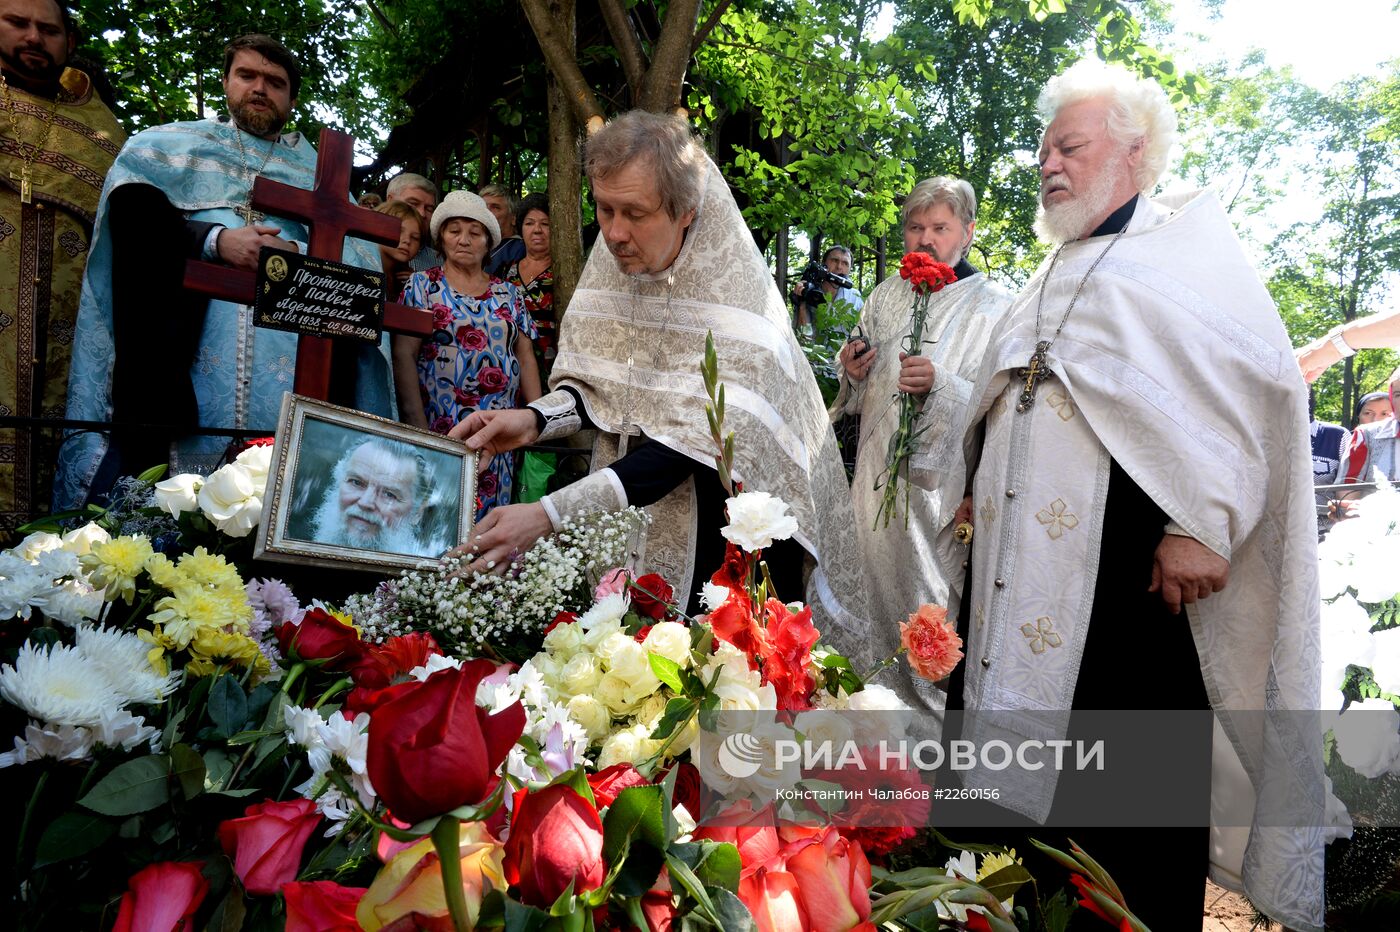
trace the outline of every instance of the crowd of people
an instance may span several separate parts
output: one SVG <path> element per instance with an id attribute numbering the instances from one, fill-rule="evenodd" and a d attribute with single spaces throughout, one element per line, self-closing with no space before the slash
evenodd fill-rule
<path id="1" fill-rule="evenodd" d="M 915 709 L 1310 709 L 1317 700 L 1319 602 L 1304 378 L 1355 348 L 1386 338 L 1357 326 L 1295 356 L 1276 310 L 1212 193 L 1153 197 L 1177 130 L 1173 106 L 1157 83 L 1087 60 L 1051 81 L 1041 96 L 1040 203 L 1034 229 L 1054 251 L 1018 296 L 997 285 L 968 261 L 977 226 L 977 192 L 956 177 L 921 180 L 903 202 L 903 246 L 949 266 L 957 280 L 930 297 L 923 344 L 907 347 L 913 286 L 896 273 L 861 301 L 858 334 L 840 354 L 841 390 L 829 410 L 805 361 L 786 302 L 718 170 L 682 119 L 636 111 L 619 116 L 587 138 L 583 159 L 601 230 L 562 322 L 553 308 L 548 202 L 494 187 L 446 192 L 416 173 L 392 178 L 377 209 L 402 223 L 398 243 L 373 250 L 348 240 L 343 261 L 384 271 L 390 296 L 433 315 L 430 337 L 396 336 L 354 351 L 331 392 L 350 406 L 450 435 L 487 459 L 468 571 L 497 572 L 569 518 L 641 505 L 654 513 L 645 558 L 698 613 L 703 583 L 724 560 L 725 486 L 715 466 L 701 367 L 710 333 L 727 393 L 726 429 L 736 431 L 733 475 L 786 501 L 800 531 L 764 551 L 777 592 L 806 598 L 824 638 L 867 667 L 898 648 L 898 623 L 923 602 L 947 605 L 966 644 L 967 663 L 937 686 L 898 668 L 887 679 Z M 187 257 L 252 269 L 261 247 L 305 252 L 305 227 L 252 209 L 256 176 L 310 188 L 316 154 L 299 134 L 282 132 L 300 88 L 300 64 L 277 40 L 256 34 L 231 41 L 223 65 L 228 115 L 149 129 L 128 139 L 65 62 L 72 28 L 54 0 L 0 0 L 0 35 L 14 172 L 0 173 L 0 237 L 7 295 L 18 295 L 5 365 L 12 412 L 62 413 L 111 428 L 76 432 L 61 446 L 55 497 L 59 508 L 99 497 L 115 478 L 169 460 L 177 471 L 208 471 L 228 442 L 203 431 L 270 426 L 295 370 L 295 336 L 253 327 L 251 309 L 189 293 L 181 285 Z M 1197 925 L 1209 843 L 1201 825 L 1151 835 L 1156 857 L 1139 857 L 1143 838 L 1123 833 L 1100 848 L 1140 916 L 1156 929 Z M 1321 816 L 1311 830 L 1264 825 L 1249 836 L 1247 883 L 1255 904 L 1299 929 L 1321 928 Z M 596 430 L 591 473 L 528 502 L 513 498 L 517 450 Z M 1314 480 L 1319 435 L 1337 439 L 1336 479 L 1394 467 L 1395 423 L 1369 395 L 1363 423 L 1349 440 L 1313 425 Z M 919 421 L 900 518 L 877 526 L 880 482 L 903 395 L 917 398 Z M 15 453 L 25 433 L 10 431 L 3 471 L 8 528 L 42 505 L 44 452 Z M 1253 780 L 1308 765 L 1237 733 L 1232 747 Z M 854 414 L 862 421 L 853 485 L 844 474 L 830 419 Z M 1182 786 L 1209 792 L 1209 733 L 1183 756 Z M 1035 820 L 1051 811 L 1054 783 L 1016 785 L 1014 809 Z M 850 252 L 836 246 L 824 256 L 831 276 L 849 273 Z M 62 133 L 72 165 L 44 157 Z M 1007 779 L 973 771 L 969 783 Z"/>

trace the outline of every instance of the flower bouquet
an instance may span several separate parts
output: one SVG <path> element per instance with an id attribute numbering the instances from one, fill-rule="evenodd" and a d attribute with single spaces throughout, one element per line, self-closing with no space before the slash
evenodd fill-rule
<path id="1" fill-rule="evenodd" d="M 881 502 L 876 514 L 876 528 L 887 527 L 898 508 L 898 490 L 901 474 L 914 451 L 922 431 L 918 425 L 922 412 L 924 398 L 902 393 L 895 396 L 899 406 L 899 424 L 890 441 L 885 469 L 875 483 L 875 491 L 882 491 Z M 951 267 L 935 260 L 925 252 L 906 253 L 900 262 L 900 276 L 911 284 L 915 295 L 911 330 L 903 342 L 902 351 L 908 355 L 920 355 L 924 342 L 924 332 L 930 296 L 958 279 Z M 906 475 L 905 504 L 905 521 L 908 517 L 908 491 Z"/>

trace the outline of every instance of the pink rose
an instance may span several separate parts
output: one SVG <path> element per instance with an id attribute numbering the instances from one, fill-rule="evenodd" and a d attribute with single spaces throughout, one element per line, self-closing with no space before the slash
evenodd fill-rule
<path id="1" fill-rule="evenodd" d="M 494 366 L 488 366 L 481 369 L 476 378 L 481 389 L 486 392 L 498 392 L 504 390 L 510 382 L 501 368 Z"/>
<path id="2" fill-rule="evenodd" d="M 431 309 L 433 316 L 433 321 L 435 329 L 447 330 L 452 320 L 452 312 L 450 308 L 441 304 L 434 304 Z"/>
<path id="3" fill-rule="evenodd" d="M 194 929 L 193 916 L 208 893 L 208 882 L 202 875 L 203 862 L 160 862 L 145 867 L 129 879 L 127 892 L 123 895 L 113 932 L 189 932 Z"/>
<path id="4" fill-rule="evenodd" d="M 445 434 L 449 432 L 455 424 L 454 419 L 449 416 L 444 415 L 435 419 L 430 426 L 431 430 L 437 433 Z"/>
<path id="5" fill-rule="evenodd" d="M 256 895 L 272 895 L 280 891 L 281 885 L 296 879 L 304 847 L 321 818 L 313 801 L 297 799 L 286 802 L 265 801 L 248 807 L 243 818 L 227 820 L 220 824 L 218 832 L 222 847 L 234 862 L 234 868 L 248 893 Z"/>
<path id="6" fill-rule="evenodd" d="M 485 332 L 477 328 L 469 326 L 465 326 L 457 328 L 455 340 L 464 350 L 478 351 L 487 347 L 488 339 Z"/>

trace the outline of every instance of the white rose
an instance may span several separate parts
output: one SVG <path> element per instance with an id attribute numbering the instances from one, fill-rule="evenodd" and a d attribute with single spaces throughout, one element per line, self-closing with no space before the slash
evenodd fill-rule
<path id="1" fill-rule="evenodd" d="M 640 752 L 640 742 L 634 732 L 628 728 L 608 736 L 604 741 L 599 753 L 596 766 L 601 770 L 618 763 L 635 763 L 638 759 Z"/>
<path id="2" fill-rule="evenodd" d="M 13 553 L 26 562 L 34 563 L 42 553 L 59 549 L 64 546 L 64 539 L 55 534 L 41 531 L 30 534 L 26 537 L 13 549 Z"/>
<path id="3" fill-rule="evenodd" d="M 91 522 L 86 525 L 69 532 L 63 536 L 63 550 L 81 556 L 89 554 L 94 544 L 110 542 L 111 538 L 110 534 L 98 524 Z"/>
<path id="4" fill-rule="evenodd" d="M 200 490 L 197 499 L 200 508 L 221 532 L 230 537 L 245 537 L 260 520 L 262 508 L 261 490 L 257 486 L 247 469 L 235 462 L 221 468 L 209 476 Z"/>
<path id="5" fill-rule="evenodd" d="M 655 676 L 651 669 L 649 651 L 633 638 L 626 638 L 624 643 L 615 643 L 615 647 L 610 653 L 607 663 L 609 671 L 614 673 L 636 686 L 643 680 L 655 680 Z"/>
<path id="6" fill-rule="evenodd" d="M 721 530 L 722 535 L 731 542 L 749 552 L 766 549 L 776 540 L 789 539 L 798 529 L 796 517 L 786 514 L 788 504 L 766 492 L 743 492 L 725 501 L 730 523 Z"/>
<path id="7" fill-rule="evenodd" d="M 193 511 L 198 507 L 198 495 L 205 481 L 203 476 L 188 473 L 178 475 L 158 483 L 154 486 L 154 497 L 159 507 L 176 517 L 183 513 Z"/>
<path id="8" fill-rule="evenodd" d="M 1371 635 L 1374 648 L 1374 657 L 1371 665 L 1374 680 L 1383 692 L 1400 696 L 1400 628 L 1391 628 Z"/>
<path id="9" fill-rule="evenodd" d="M 862 690 L 851 696 L 848 701 L 848 707 L 853 710 L 864 711 L 910 711 L 910 707 L 902 701 L 892 689 L 878 684 L 867 684 Z"/>
<path id="10" fill-rule="evenodd" d="M 617 654 L 625 652 L 632 648 L 641 648 L 634 638 L 619 629 L 611 632 L 600 642 L 594 648 L 594 654 L 605 669 L 610 670 L 614 669 L 614 659 Z"/>
<path id="11" fill-rule="evenodd" d="M 249 473 L 254 482 L 261 497 L 265 492 L 266 481 L 270 469 L 273 449 L 271 445 L 261 445 L 247 448 L 235 458 L 234 462 L 244 467 Z"/>
<path id="12" fill-rule="evenodd" d="M 847 719 L 855 731 L 857 742 L 861 744 L 873 744 L 886 737 L 897 738 L 906 734 L 912 718 L 910 707 L 904 703 L 892 689 L 878 684 L 867 684 L 862 690 L 850 696 L 847 703 L 848 712 Z"/>
<path id="13" fill-rule="evenodd" d="M 832 754 L 839 757 L 847 743 L 855 738 L 852 724 L 843 713 L 825 710 L 800 712 L 793 720 L 793 729 L 802 734 L 807 744 L 813 748 L 830 747 Z"/>
<path id="14" fill-rule="evenodd" d="M 654 693 L 643 701 L 635 714 L 636 719 L 638 723 L 645 725 L 648 735 L 655 729 L 664 712 L 668 699 L 659 693 Z"/>
<path id="15" fill-rule="evenodd" d="M 593 627 L 585 629 L 582 639 L 581 648 L 597 652 L 602 644 L 615 635 L 622 634 L 621 623 L 615 619 L 609 619 L 595 624 Z M 582 625 L 582 620 L 577 624 Z"/>
<path id="16" fill-rule="evenodd" d="M 1343 761 L 1363 776 L 1372 779 L 1394 769 L 1400 759 L 1400 715 L 1389 701 L 1378 699 L 1370 699 L 1350 705 L 1346 712 L 1336 718 L 1333 727 L 1337 742 L 1336 747 Z"/>
<path id="17" fill-rule="evenodd" d="M 594 692 L 595 696 L 616 715 L 623 715 L 630 714 L 637 704 L 634 697 L 630 696 L 630 683 L 613 673 L 607 673 L 600 680 Z"/>
<path id="18" fill-rule="evenodd" d="M 585 653 L 579 653 L 570 658 L 559 671 L 557 678 L 559 689 L 570 696 L 589 693 L 598 683 L 602 675 L 602 671 L 595 656 Z"/>
<path id="19" fill-rule="evenodd" d="M 675 622 L 664 621 L 653 625 L 641 645 L 648 651 L 658 654 L 675 662 L 683 668 L 691 666 L 691 632 L 686 626 Z"/>
<path id="20" fill-rule="evenodd" d="M 698 716 L 694 716 L 679 729 L 679 733 L 675 736 L 668 750 L 668 757 L 678 757 L 692 748 L 700 731 Z"/>
<path id="21" fill-rule="evenodd" d="M 584 632 L 578 623 L 559 624 L 546 634 L 543 641 L 543 646 L 549 653 L 570 656 L 579 651 L 582 645 Z"/>
<path id="22" fill-rule="evenodd" d="M 612 714 L 605 705 L 592 695 L 574 695 L 567 703 L 568 715 L 587 733 L 589 740 L 595 742 L 600 740 L 610 732 L 612 722 Z"/>

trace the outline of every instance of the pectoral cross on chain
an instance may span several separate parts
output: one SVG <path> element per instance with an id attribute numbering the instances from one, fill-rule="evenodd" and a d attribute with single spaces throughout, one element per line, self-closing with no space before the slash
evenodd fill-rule
<path id="1" fill-rule="evenodd" d="M 20 182 L 20 199 L 22 204 L 28 204 L 32 203 L 32 182 L 29 164 L 22 167 L 21 173 L 17 174 L 13 171 L 9 173 L 10 179 Z"/>
<path id="2" fill-rule="evenodd" d="M 235 212 L 242 218 L 245 224 L 250 225 L 254 223 L 262 221 L 266 218 L 266 214 L 253 209 L 251 205 L 245 204 L 246 205 L 235 208 Z"/>
<path id="3" fill-rule="evenodd" d="M 1016 408 L 1017 412 L 1025 412 L 1032 406 L 1038 385 L 1050 376 L 1046 356 L 1050 345 L 1050 341 L 1039 341 L 1028 362 L 1028 366 L 1017 370 L 1017 377 L 1025 380 Z"/>

